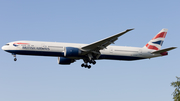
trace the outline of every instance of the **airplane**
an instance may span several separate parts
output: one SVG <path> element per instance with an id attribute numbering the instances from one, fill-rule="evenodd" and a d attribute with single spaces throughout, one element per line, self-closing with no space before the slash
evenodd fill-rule
<path id="1" fill-rule="evenodd" d="M 96 64 L 96 60 L 108 59 L 111 60 L 123 60 L 130 61 L 135 60 L 148 59 L 156 57 L 164 56 L 168 55 L 168 51 L 169 51 L 178 47 L 172 47 L 164 49 L 160 49 L 163 43 L 167 33 L 168 29 L 163 29 L 152 39 L 143 47 L 134 47 L 114 46 L 109 45 L 114 43 L 119 37 L 132 30 L 134 29 L 128 29 L 122 32 L 106 38 L 90 44 L 85 44 L 67 43 L 53 42 L 33 41 L 18 41 L 10 42 L 6 44 L 2 47 L 2 51 L 3 50 L 10 53 L 14 56 L 14 61 L 17 61 L 16 54 L 21 55 L 25 55 L 46 56 L 51 56 L 58 57 L 58 64 L 63 65 L 69 65 L 77 60 L 83 59 L 84 63 L 80 66 L 90 69 L 91 67 L 92 66 L 88 64 Z"/>

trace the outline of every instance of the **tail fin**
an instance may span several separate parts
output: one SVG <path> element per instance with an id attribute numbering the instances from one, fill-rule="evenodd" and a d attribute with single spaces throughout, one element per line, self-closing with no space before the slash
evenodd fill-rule
<path id="1" fill-rule="evenodd" d="M 155 50 L 160 50 L 166 36 L 168 29 L 162 29 L 155 37 L 146 44 L 143 48 L 145 48 Z"/>

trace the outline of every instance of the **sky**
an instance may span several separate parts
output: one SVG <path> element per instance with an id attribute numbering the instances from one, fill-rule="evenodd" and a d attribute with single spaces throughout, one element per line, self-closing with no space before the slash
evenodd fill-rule
<path id="1" fill-rule="evenodd" d="M 56 42 L 84 43 L 88 44 L 118 33 L 130 28 L 135 28 L 135 30 L 127 33 L 119 38 L 114 44 L 118 46 L 125 46 L 142 47 L 158 33 L 163 28 L 167 28 L 169 29 L 164 43 L 163 44 L 162 48 L 174 47 L 180 47 L 179 40 L 180 36 L 179 32 L 180 22 L 180 1 L 178 0 L 106 0 L 28 0 L 0 0 L 0 47 L 9 42 L 20 40 L 45 41 Z M 145 101 L 173 101 L 173 96 L 172 95 L 174 88 L 170 86 L 171 82 L 176 81 L 176 76 L 180 76 L 179 62 L 180 58 L 179 48 L 177 49 L 170 51 L 168 56 L 135 61 L 124 61 L 98 60 L 96 65 L 93 65 L 91 69 L 84 68 L 80 67 L 83 61 L 79 60 L 70 65 L 59 65 L 57 62 L 57 57 L 29 56 L 17 55 L 17 60 L 15 63 L 11 54 L 0 49 L 0 101 L 93 101 L 91 100 L 99 101 Z"/>

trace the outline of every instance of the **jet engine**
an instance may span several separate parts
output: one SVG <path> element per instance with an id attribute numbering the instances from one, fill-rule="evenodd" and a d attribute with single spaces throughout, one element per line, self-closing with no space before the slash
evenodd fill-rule
<path id="1" fill-rule="evenodd" d="M 66 65 L 70 65 L 71 63 L 75 62 L 75 59 L 71 59 L 62 57 L 58 57 L 58 64 Z"/>
<path id="2" fill-rule="evenodd" d="M 65 49 L 64 56 L 67 57 L 75 57 L 79 56 L 79 55 L 81 52 L 81 50 L 77 48 L 71 47 L 66 47 Z"/>

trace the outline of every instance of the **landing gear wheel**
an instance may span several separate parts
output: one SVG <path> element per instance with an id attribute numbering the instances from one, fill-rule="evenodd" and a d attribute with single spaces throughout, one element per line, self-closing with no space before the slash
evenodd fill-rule
<path id="1" fill-rule="evenodd" d="M 96 61 L 93 61 L 93 65 L 97 64 L 96 63 Z"/>
<path id="2" fill-rule="evenodd" d="M 88 68 L 89 70 L 91 67 L 91 65 L 89 65 Z"/>
<path id="3" fill-rule="evenodd" d="M 91 59 L 89 62 L 90 64 L 94 62 L 92 61 Z"/>
<path id="4" fill-rule="evenodd" d="M 80 65 L 82 66 L 80 67 L 84 67 L 90 69 L 91 67 L 91 65 L 85 64 L 84 63 Z"/>
<path id="5" fill-rule="evenodd" d="M 17 61 L 17 58 L 14 58 L 14 61 Z"/>
<path id="6" fill-rule="evenodd" d="M 17 61 L 16 54 L 14 53 L 11 54 L 14 56 L 14 61 Z"/>
<path id="7" fill-rule="evenodd" d="M 82 64 L 81 67 L 84 67 L 86 65 Z"/>
<path id="8" fill-rule="evenodd" d="M 96 61 L 92 60 L 90 60 L 89 63 L 95 65 L 96 63 Z"/>

